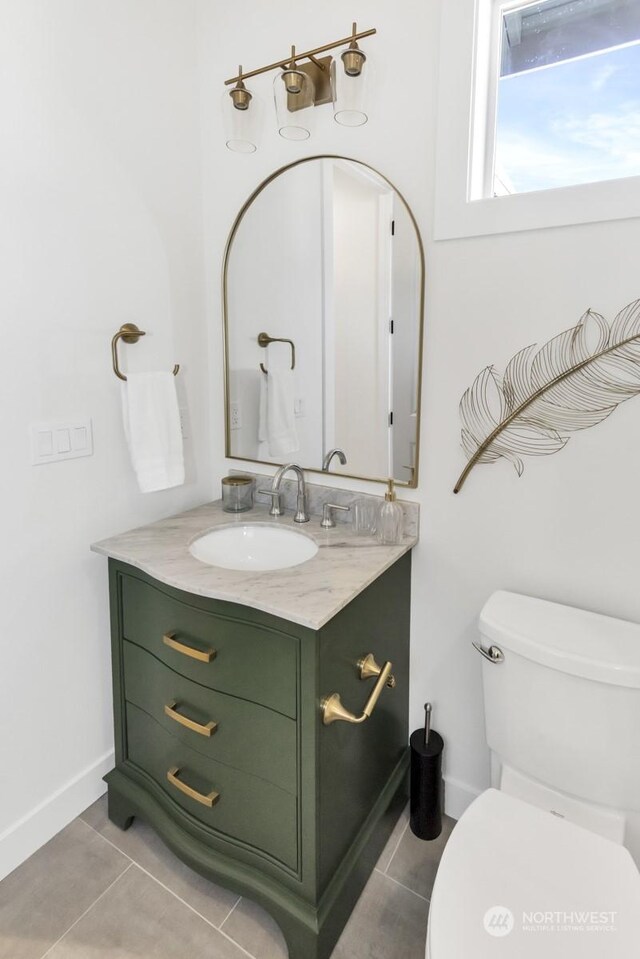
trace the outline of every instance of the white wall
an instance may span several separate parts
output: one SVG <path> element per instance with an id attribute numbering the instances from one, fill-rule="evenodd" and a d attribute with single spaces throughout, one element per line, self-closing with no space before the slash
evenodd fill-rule
<path id="1" fill-rule="evenodd" d="M 204 501 L 210 493 L 207 381 L 203 348 L 207 336 L 203 318 L 198 84 L 196 80 L 194 5 L 186 0 L 56 0 L 3 2 L 0 14 L 0 306 L 3 372 L 0 381 L 2 436 L 2 626 L 0 671 L 3 711 L 0 735 L 0 877 L 35 849 L 102 792 L 101 776 L 113 763 L 106 561 L 88 552 L 90 542 Z M 110 337 L 127 320 L 149 332 L 136 346 L 121 347 L 124 368 L 167 368 L 180 361 L 179 385 L 191 418 L 187 482 L 183 488 L 147 495 L 139 494 L 129 465 L 120 422 L 120 386 L 110 368 Z M 30 466 L 29 423 L 81 415 L 93 418 L 95 451 L 92 457 L 35 467 Z"/>
<path id="2" fill-rule="evenodd" d="M 507 463 L 477 467 L 458 497 L 451 490 L 465 460 L 459 446 L 458 401 L 481 367 L 494 362 L 500 369 L 517 349 L 573 325 L 589 305 L 609 316 L 640 293 L 637 277 L 638 222 L 634 220 L 433 243 L 434 151 L 438 39 L 441 2 L 356 0 L 347 8 L 337 0 L 318 5 L 238 0 L 231 8 L 200 0 L 205 184 L 206 249 L 211 267 L 208 273 L 214 409 L 222 411 L 222 359 L 216 338 L 220 329 L 219 272 L 226 233 L 238 208 L 255 185 L 274 169 L 304 154 L 339 153 L 370 163 L 393 181 L 412 207 L 426 243 L 426 317 L 420 489 L 404 494 L 422 503 L 421 542 L 415 551 L 412 632 L 412 724 L 420 724 L 426 698 L 435 701 L 435 726 L 445 735 L 449 809 L 456 815 L 473 793 L 488 785 L 488 757 L 484 742 L 480 663 L 470 646 L 480 608 L 494 588 L 509 588 L 640 621 L 637 559 L 640 519 L 635 496 L 640 465 L 640 400 L 631 400 L 602 425 L 574 437 L 558 456 L 528 461 L 521 480 Z M 363 29 L 375 25 L 380 33 L 363 45 L 377 71 L 375 99 L 367 126 L 352 131 L 335 125 L 326 107 L 317 137 L 300 146 L 279 139 L 268 107 L 263 141 L 257 154 L 246 158 L 225 151 L 218 106 L 220 86 L 241 58 L 246 68 L 279 57 L 293 40 L 301 50 L 345 34 L 353 17 Z M 212 421 L 215 481 L 231 464 L 224 457 L 222 412 Z M 254 85 L 269 100 L 271 79 L 263 78 Z M 420 54 L 406 59 L 409 47 Z"/>

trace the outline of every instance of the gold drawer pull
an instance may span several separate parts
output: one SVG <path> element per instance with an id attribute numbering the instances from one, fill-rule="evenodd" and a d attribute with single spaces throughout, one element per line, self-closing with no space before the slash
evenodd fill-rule
<path id="1" fill-rule="evenodd" d="M 200 650 L 185 644 L 175 639 L 175 632 L 171 632 L 163 635 L 163 643 L 178 652 L 182 654 L 200 661 L 207 663 L 211 662 L 216 657 L 216 652 L 214 649 Z"/>
<path id="2" fill-rule="evenodd" d="M 176 711 L 177 701 L 173 700 L 164 706 L 164 712 L 168 717 L 189 729 L 206 737 L 210 737 L 217 728 L 217 723 L 213 721 L 203 725 Z"/>
<path id="3" fill-rule="evenodd" d="M 179 779 L 178 775 L 180 771 L 179 767 L 172 767 L 167 772 L 167 778 L 170 784 L 176 788 L 181 792 L 192 799 L 210 808 L 216 804 L 220 797 L 219 793 L 213 789 L 208 795 L 200 793 Z"/>
<path id="4" fill-rule="evenodd" d="M 355 715 L 345 708 L 338 693 L 332 694 L 321 701 L 322 720 L 324 725 L 328 725 L 336 721 L 343 721 L 360 724 L 370 717 L 381 693 L 390 678 L 392 663 L 387 661 L 380 671 L 378 678 L 369 698 L 364 707 L 360 716 Z"/>

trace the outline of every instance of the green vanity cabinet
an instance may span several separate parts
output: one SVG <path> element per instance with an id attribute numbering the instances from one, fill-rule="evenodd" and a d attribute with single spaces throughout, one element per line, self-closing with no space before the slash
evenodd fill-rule
<path id="1" fill-rule="evenodd" d="M 116 766 L 107 776 L 110 819 L 123 829 L 137 816 L 148 822 L 177 855 L 197 872 L 262 904 L 282 927 L 292 959 L 327 959 L 407 799 L 410 559 L 408 551 L 317 631 L 242 605 L 188 593 L 171 587 L 122 562 L 110 559 Z M 381 691 L 370 717 L 357 723 L 339 720 L 324 724 L 323 701 L 338 692 L 343 706 L 359 718 L 374 688 Z M 363 678 L 360 663 L 370 653 L 376 658 L 372 668 Z M 388 660 L 392 663 L 389 681 L 375 673 Z"/>

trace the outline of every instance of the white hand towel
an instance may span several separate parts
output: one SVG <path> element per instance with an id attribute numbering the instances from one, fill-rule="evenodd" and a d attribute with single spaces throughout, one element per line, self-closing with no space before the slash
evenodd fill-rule
<path id="1" fill-rule="evenodd" d="M 122 399 L 124 428 L 133 466 L 141 492 L 152 492 L 184 484 L 183 447 L 178 402 L 174 375 L 170 372 L 129 373 L 123 386 Z"/>
<path id="2" fill-rule="evenodd" d="M 299 443 L 295 425 L 294 402 L 294 372 L 288 369 L 284 370 L 276 369 L 267 373 L 267 393 L 266 397 L 267 415 L 267 434 L 270 456 L 277 457 L 286 456 L 299 450 Z"/>
<path id="3" fill-rule="evenodd" d="M 259 369 L 260 381 L 259 406 L 258 431 L 258 439 L 259 443 L 264 443 L 268 441 L 268 421 L 267 417 L 268 405 L 268 375 Z"/>

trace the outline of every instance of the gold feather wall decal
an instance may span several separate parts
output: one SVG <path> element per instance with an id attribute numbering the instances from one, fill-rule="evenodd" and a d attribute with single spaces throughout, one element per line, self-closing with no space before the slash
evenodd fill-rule
<path id="1" fill-rule="evenodd" d="M 462 397 L 460 406 L 462 448 L 469 459 L 455 486 L 454 493 L 458 493 L 473 467 L 479 463 L 493 463 L 502 458 L 509 460 L 521 476 L 524 469 L 523 456 L 549 455 L 562 449 L 570 439 L 566 434 L 596 425 L 610 415 L 619 404 L 640 393 L 640 300 L 635 300 L 618 313 L 610 326 L 601 314 L 588 310 L 575 326 L 554 337 L 538 349 L 535 344 L 522 349 L 510 360 L 502 377 L 490 366 L 481 371 Z"/>

